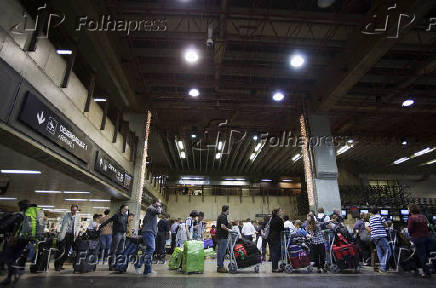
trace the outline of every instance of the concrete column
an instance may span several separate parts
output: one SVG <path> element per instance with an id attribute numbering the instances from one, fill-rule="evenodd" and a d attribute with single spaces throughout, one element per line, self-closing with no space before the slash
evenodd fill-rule
<path id="1" fill-rule="evenodd" d="M 331 135 L 330 122 L 327 115 L 319 114 L 310 114 L 307 120 L 302 116 L 301 122 L 303 135 L 303 127 L 306 134 L 306 144 L 303 148 L 303 159 L 305 167 L 305 172 L 310 209 L 315 210 L 320 207 L 324 208 L 327 214 L 332 213 L 334 209 L 341 209 L 341 203 L 337 178 L 338 176 L 338 171 L 336 163 L 336 153 L 333 138 Z"/>
<path id="2" fill-rule="evenodd" d="M 134 175 L 130 200 L 127 203 L 131 212 L 135 214 L 135 218 L 134 219 L 135 223 L 134 227 L 138 227 L 141 211 L 142 196 L 146 172 L 146 162 L 148 143 L 148 138 L 150 129 L 151 117 L 151 111 L 146 114 L 132 114 L 126 115 L 133 130 L 139 139 L 138 144 L 136 148 L 135 155 L 135 160 Z"/>

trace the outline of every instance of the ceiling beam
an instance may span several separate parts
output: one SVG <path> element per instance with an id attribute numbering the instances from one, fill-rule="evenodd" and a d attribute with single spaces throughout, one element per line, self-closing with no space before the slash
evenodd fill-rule
<path id="1" fill-rule="evenodd" d="M 401 38 L 387 38 L 387 36 L 395 32 L 397 25 L 390 25 L 387 30 L 387 34 L 377 35 L 367 35 L 357 31 L 348 39 L 344 53 L 338 54 L 332 61 L 330 67 L 325 73 L 325 77 L 322 78 L 314 88 L 311 94 L 313 98 L 315 109 L 321 111 L 329 111 L 335 104 L 340 99 L 345 96 L 352 87 L 384 56 Z M 416 18 L 415 23 L 419 21 L 436 5 L 434 1 L 416 0 L 402 0 L 397 2 L 399 9 L 395 9 L 390 17 L 394 16 L 399 19 L 399 13 L 407 13 L 410 15 L 416 14 Z M 390 1 L 386 0 L 382 0 L 378 6 L 368 14 L 366 23 L 373 21 L 373 15 L 377 15 L 378 19 L 386 19 Z M 413 25 L 411 25 L 401 31 L 404 34 L 411 29 Z"/>

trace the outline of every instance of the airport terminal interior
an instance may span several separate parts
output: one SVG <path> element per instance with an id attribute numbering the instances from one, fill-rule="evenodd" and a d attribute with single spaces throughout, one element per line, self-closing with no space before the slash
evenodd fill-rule
<path id="1" fill-rule="evenodd" d="M 436 0 L 5 0 L 0 2 L 0 287 L 222 287 L 411 287 L 436 287 Z"/>

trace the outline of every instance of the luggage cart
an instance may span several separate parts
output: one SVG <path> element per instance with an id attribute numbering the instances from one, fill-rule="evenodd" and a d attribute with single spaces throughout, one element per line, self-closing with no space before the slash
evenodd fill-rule
<path id="1" fill-rule="evenodd" d="M 244 268 L 239 267 L 238 262 L 234 254 L 234 248 L 238 240 L 238 236 L 239 236 L 237 232 L 230 231 L 229 234 L 227 245 L 227 256 L 230 262 L 228 266 L 229 273 L 234 274 L 238 272 L 238 270 L 248 268 L 254 267 L 254 272 L 258 274 L 260 270 L 260 266 L 261 262 L 255 264 Z"/>
<path id="2" fill-rule="evenodd" d="M 298 253 L 299 250 L 304 256 L 308 258 L 310 254 L 310 250 L 309 246 L 305 242 L 304 237 L 299 237 L 294 233 L 289 232 L 291 231 L 282 231 L 282 258 L 281 263 L 279 267 L 287 273 L 292 273 L 301 268 L 305 268 L 308 273 L 310 273 L 313 271 L 313 267 L 310 263 L 310 259 L 307 259 L 308 265 L 298 267 L 292 264 L 291 257 L 292 257 L 289 249 L 293 246 L 298 249 L 293 253 Z"/>

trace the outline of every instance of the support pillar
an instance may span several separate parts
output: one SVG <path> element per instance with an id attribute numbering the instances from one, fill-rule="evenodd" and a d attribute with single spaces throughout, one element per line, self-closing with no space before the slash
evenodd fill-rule
<path id="1" fill-rule="evenodd" d="M 324 208 L 326 214 L 331 214 L 334 209 L 341 209 L 341 202 L 337 178 L 338 172 L 336 161 L 336 153 L 333 138 L 331 134 L 330 123 L 328 116 L 323 114 L 311 114 L 306 118 L 302 115 L 300 120 L 302 135 L 305 140 L 303 150 L 303 157 L 310 210 L 315 210 L 320 207 Z"/>
<path id="2" fill-rule="evenodd" d="M 136 225 L 133 227 L 138 227 L 141 211 L 142 196 L 146 172 L 146 162 L 148 145 L 148 141 L 150 130 L 151 117 L 151 113 L 149 110 L 146 115 L 129 115 L 129 123 L 133 126 L 135 133 L 138 137 L 139 141 L 135 153 L 135 158 L 134 177 L 132 186 L 132 190 L 130 199 L 127 203 L 131 212 L 135 214 L 134 220 Z"/>

